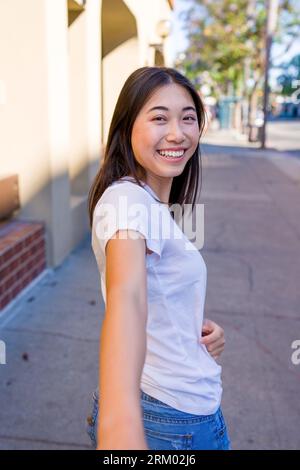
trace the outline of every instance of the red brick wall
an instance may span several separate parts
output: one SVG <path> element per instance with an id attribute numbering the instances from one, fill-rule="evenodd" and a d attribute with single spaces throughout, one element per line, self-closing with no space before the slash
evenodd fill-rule
<path id="1" fill-rule="evenodd" d="M 24 222 L 14 220 L 14 221 L 3 223 L 0 227 L 0 310 L 6 306 L 12 299 L 46 268 L 46 257 L 45 232 L 43 223 L 33 222 Z"/>

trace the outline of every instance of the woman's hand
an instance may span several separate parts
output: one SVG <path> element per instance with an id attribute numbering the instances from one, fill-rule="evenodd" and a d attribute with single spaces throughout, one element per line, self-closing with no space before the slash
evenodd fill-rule
<path id="1" fill-rule="evenodd" d="M 225 342 L 224 331 L 220 326 L 211 320 L 205 319 L 203 323 L 202 332 L 202 337 L 200 340 L 201 343 L 205 345 L 207 349 L 210 354 L 215 360 L 219 358 L 224 349 Z"/>

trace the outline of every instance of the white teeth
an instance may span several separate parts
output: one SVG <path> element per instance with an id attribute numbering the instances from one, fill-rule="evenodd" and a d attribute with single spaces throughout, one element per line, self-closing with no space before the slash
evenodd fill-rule
<path id="1" fill-rule="evenodd" d="M 170 151 L 158 150 L 158 153 L 163 156 L 170 157 L 182 157 L 184 153 L 184 150 L 176 151 Z"/>

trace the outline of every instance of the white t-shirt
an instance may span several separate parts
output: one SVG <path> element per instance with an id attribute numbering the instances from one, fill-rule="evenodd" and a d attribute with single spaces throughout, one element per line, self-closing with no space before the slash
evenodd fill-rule
<path id="1" fill-rule="evenodd" d="M 147 246 L 153 253 L 146 255 L 148 305 L 146 357 L 141 379 L 141 388 L 144 392 L 178 410 L 196 415 L 207 415 L 215 413 L 220 405 L 222 392 L 221 375 L 221 368 L 211 356 L 204 345 L 200 344 L 205 299 L 207 274 L 205 262 L 199 252 L 184 234 L 172 217 L 167 206 L 156 201 L 154 197 L 159 198 L 148 185 L 139 186 L 128 177 L 124 177 L 111 185 L 104 191 L 95 208 L 92 231 L 92 245 L 101 278 L 102 295 L 106 303 L 105 262 L 105 247 L 108 240 L 120 229 L 130 229 L 139 231 L 145 238 Z"/>

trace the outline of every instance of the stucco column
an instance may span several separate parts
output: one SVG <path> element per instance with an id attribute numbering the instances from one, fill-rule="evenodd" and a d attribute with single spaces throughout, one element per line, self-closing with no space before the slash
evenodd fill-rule
<path id="1" fill-rule="evenodd" d="M 55 0 L 45 0 L 45 23 L 47 78 L 47 97 L 49 148 L 50 190 L 50 211 L 47 229 L 49 235 L 48 244 L 50 253 L 48 258 L 50 265 L 55 266 L 61 263 L 69 251 L 71 239 L 70 188 L 68 167 L 70 134 L 69 97 L 68 54 L 68 18 L 67 1 Z"/>
<path id="2" fill-rule="evenodd" d="M 100 111 L 102 106 L 101 91 L 101 14 L 102 0 L 87 1 L 85 13 L 87 29 L 86 30 L 86 65 L 87 87 L 87 127 L 89 175 L 89 183 L 91 184 L 94 178 L 97 169 L 99 165 L 99 158 L 101 154 L 101 143 L 102 139 L 101 132 Z"/>

